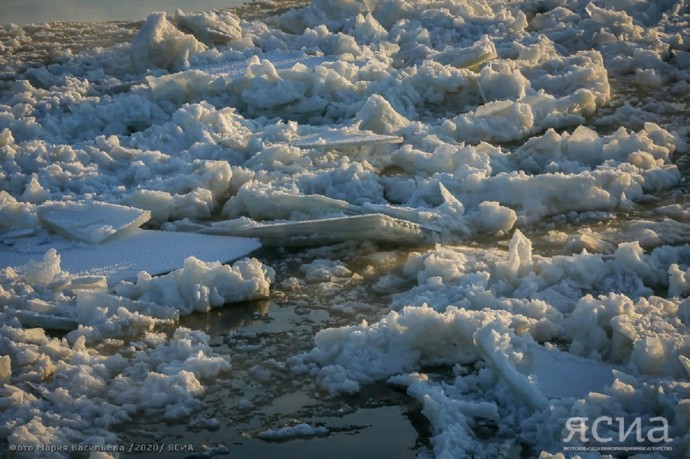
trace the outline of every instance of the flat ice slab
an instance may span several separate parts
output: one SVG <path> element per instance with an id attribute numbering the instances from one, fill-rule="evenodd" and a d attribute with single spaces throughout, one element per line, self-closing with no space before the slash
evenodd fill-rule
<path id="1" fill-rule="evenodd" d="M 584 397 L 591 392 L 603 392 L 604 388 L 611 385 L 614 381 L 614 367 L 601 362 L 598 362 L 555 350 L 549 350 L 542 347 L 533 346 L 517 369 L 523 373 L 532 375 L 546 397 L 560 399 L 573 397 L 578 398 Z"/>
<path id="2" fill-rule="evenodd" d="M 149 211 L 118 205 L 98 202 L 90 203 L 72 203 L 63 203 L 49 204 L 40 207 L 37 212 L 39 220 L 45 228 L 69 238 L 91 244 L 100 244 L 118 235 L 138 227 L 150 219 L 151 215 Z"/>
<path id="3" fill-rule="evenodd" d="M 45 252 L 52 248 L 56 249 L 61 257 L 61 269 L 80 276 L 105 276 L 111 285 L 123 280 L 134 279 L 142 269 L 152 275 L 163 274 L 182 267 L 185 259 L 192 255 L 206 262 L 216 261 L 229 262 L 242 257 L 259 248 L 261 244 L 257 239 L 253 239 L 161 231 L 135 229 L 101 245 L 89 246 L 81 244 L 68 244 L 63 240 L 57 240 L 33 246 L 30 240 L 23 240 L 20 247 L 0 245 L 0 269 L 10 267 L 21 273 L 23 266 L 32 261 L 41 261 Z"/>
<path id="4" fill-rule="evenodd" d="M 383 135 L 365 131 L 355 132 L 341 130 L 325 129 L 318 132 L 302 136 L 289 142 L 290 145 L 302 148 L 342 148 L 383 144 L 395 144 L 403 142 L 403 138 L 399 136 Z"/>
<path id="5" fill-rule="evenodd" d="M 434 241 L 435 231 L 413 222 L 393 218 L 379 214 L 362 215 L 293 222 L 266 224 L 250 223 L 233 221 L 217 223 L 202 232 L 212 234 L 222 234 L 243 237 L 259 237 L 266 245 L 277 246 L 302 246 L 321 245 L 349 241 L 388 242 L 402 244 L 416 244 Z"/>

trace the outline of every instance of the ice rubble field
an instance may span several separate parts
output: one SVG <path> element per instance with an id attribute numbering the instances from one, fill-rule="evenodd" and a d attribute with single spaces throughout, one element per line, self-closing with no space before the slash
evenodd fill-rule
<path id="1" fill-rule="evenodd" d="M 15 59 L 30 46 L 20 32 L 0 44 L 5 68 L 0 88 L 0 235 L 4 270 L 0 275 L 0 407 L 0 437 L 11 446 L 118 444 L 114 428 L 140 416 L 183 422 L 198 409 L 207 383 L 232 374 L 231 356 L 213 351 L 207 334 L 179 326 L 179 316 L 268 295 L 276 271 L 251 257 L 226 265 L 192 256 L 175 266 L 108 278 L 112 272 L 73 272 L 61 265 L 61 250 L 85 258 L 107 244 L 151 230 L 165 230 L 172 239 L 160 252 L 184 247 L 192 232 L 316 243 L 365 239 L 415 245 L 398 271 L 384 262 L 367 268 L 377 276 L 373 290 L 391 295 L 390 310 L 373 313 L 370 322 L 319 331 L 310 352 L 292 356 L 284 362 L 295 374 L 311 375 L 319 388 L 331 394 L 354 393 L 372 381 L 389 381 L 420 401 L 432 429 L 433 457 L 495 457 L 509 454 L 519 444 L 527 454 L 548 458 L 582 442 L 564 443 L 567 418 L 585 417 L 666 418 L 669 439 L 653 454 L 680 458 L 690 454 L 690 210 L 686 194 L 690 76 L 690 10 L 683 0 L 544 1 L 315 0 L 309 6 L 260 21 L 242 20 L 231 12 L 151 14 L 131 42 L 97 49 L 26 70 Z M 76 202 L 73 212 L 93 201 L 125 206 L 127 217 L 116 226 L 94 230 L 50 214 L 64 202 Z M 323 256 L 288 285 L 357 277 L 343 262 Z M 292 429 L 267 430 L 263 437 L 290 437 L 324 433 L 324 427 L 301 424 Z M 37 242 L 53 245 L 26 264 L 11 261 Z M 452 377 L 440 380 L 424 368 L 452 367 Z M 491 439 L 476 432 L 488 423 L 496 429 Z M 70 329 L 63 338 L 40 327 Z M 253 241 L 227 260 L 251 252 Z M 147 230 L 132 229 L 148 219 Z M 366 243 L 355 250 L 378 250 Z"/>

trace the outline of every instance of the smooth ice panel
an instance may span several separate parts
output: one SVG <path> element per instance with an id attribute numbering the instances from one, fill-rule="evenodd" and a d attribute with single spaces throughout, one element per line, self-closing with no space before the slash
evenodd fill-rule
<path id="1" fill-rule="evenodd" d="M 236 225 L 220 223 L 205 231 L 210 233 L 246 237 L 259 237 L 266 245 L 299 246 L 319 245 L 347 241 L 359 241 L 388 242 L 402 244 L 416 244 L 433 241 L 435 235 L 434 231 L 419 224 L 378 214 L 370 214 L 335 218 L 271 224 L 248 224 Z"/>
<path id="2" fill-rule="evenodd" d="M 61 269 L 75 275 L 90 276 L 102 275 L 106 277 L 111 285 L 123 280 L 136 278 L 138 272 L 143 270 L 152 275 L 163 274 L 182 267 L 185 259 L 192 255 L 205 262 L 217 261 L 228 262 L 242 257 L 262 246 L 257 239 L 205 235 L 186 233 L 134 229 L 130 232 L 101 245 L 93 246 L 66 244 L 64 240 L 58 240 L 36 246 L 32 246 L 30 250 L 14 251 L 9 247 L 0 245 L 0 268 L 12 267 L 21 272 L 23 266 L 32 261 L 42 261 L 43 254 L 51 248 L 56 248 L 61 258 Z"/>
<path id="3" fill-rule="evenodd" d="M 581 398 L 592 392 L 602 393 L 605 387 L 611 385 L 614 381 L 614 367 L 603 363 L 582 358 L 558 351 L 545 349 L 534 345 L 527 354 L 525 359 L 519 369 L 534 376 L 537 383 L 546 397 L 551 398 Z"/>
<path id="4" fill-rule="evenodd" d="M 403 138 L 398 136 L 382 135 L 364 131 L 358 132 L 351 132 L 340 130 L 328 130 L 324 129 L 323 131 L 303 136 L 291 141 L 290 145 L 302 148 L 342 148 L 362 146 L 382 144 L 395 144 L 403 142 Z"/>
<path id="5" fill-rule="evenodd" d="M 100 244 L 126 231 L 137 228 L 150 219 L 150 212 L 136 208 L 112 204 L 95 202 L 91 203 L 73 203 L 60 203 L 41 206 L 38 210 L 38 218 L 42 225 L 47 229 L 67 237 L 90 244 Z"/>

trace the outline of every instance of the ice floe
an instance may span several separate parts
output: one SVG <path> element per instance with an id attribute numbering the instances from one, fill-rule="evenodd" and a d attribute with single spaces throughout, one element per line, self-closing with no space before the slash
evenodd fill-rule
<path id="1" fill-rule="evenodd" d="M 21 273 L 29 263 L 41 260 L 46 252 L 57 249 L 60 257 L 60 266 L 64 270 L 78 276 L 105 276 L 111 285 L 126 279 L 135 279 L 140 271 L 145 271 L 153 275 L 164 274 L 182 266 L 183 261 L 191 255 L 206 261 L 231 261 L 244 256 L 261 246 L 257 240 L 239 238 L 136 229 L 127 234 L 103 244 L 94 246 L 77 244 L 61 240 L 50 239 L 46 241 L 39 237 L 18 239 L 11 247 L 2 246 L 2 258 L 0 268 L 12 267 Z"/>
<path id="2" fill-rule="evenodd" d="M 269 430 L 261 432 L 257 435 L 260 439 L 271 441 L 283 441 L 296 438 L 307 438 L 317 436 L 324 436 L 328 434 L 328 429 L 324 427 L 314 427 L 305 423 L 301 423 L 293 426 L 285 427 L 275 430 Z"/>
<path id="3" fill-rule="evenodd" d="M 374 242 L 419 245 L 433 243 L 438 237 L 438 231 L 410 221 L 397 219 L 379 214 L 363 215 L 314 220 L 307 220 L 296 222 L 260 224 L 242 219 L 216 223 L 209 228 L 201 230 L 205 233 L 244 237 L 259 237 L 266 245 L 283 246 L 322 245 L 348 241 Z"/>
<path id="4" fill-rule="evenodd" d="M 120 234 L 139 227 L 150 219 L 150 212 L 135 208 L 103 203 L 58 203 L 43 205 L 37 209 L 38 221 L 46 228 L 69 238 L 92 244 L 102 243 Z"/>
<path id="5" fill-rule="evenodd" d="M 330 130 L 323 131 L 293 139 L 289 144 L 302 148 L 316 148 L 323 149 L 355 147 L 366 145 L 370 145 L 394 143 L 401 143 L 404 138 L 397 136 L 378 135 L 364 132 L 360 133 L 356 132 L 345 132 Z"/>

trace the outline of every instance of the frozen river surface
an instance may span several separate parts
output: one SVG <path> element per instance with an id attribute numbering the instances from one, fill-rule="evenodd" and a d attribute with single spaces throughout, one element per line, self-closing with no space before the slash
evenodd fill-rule
<path id="1" fill-rule="evenodd" d="M 132 21 L 145 19 L 151 11 L 163 11 L 172 13 L 177 9 L 197 11 L 235 7 L 247 2 L 240 0 L 119 0 L 113 1 L 99 0 L 3 0 L 0 3 L 0 14 L 2 25 L 11 24 L 23 25 L 33 23 L 37 24 L 51 22 L 93 22 L 116 21 Z"/>
<path id="2" fill-rule="evenodd" d="M 311 450 L 334 457 L 541 457 L 631 455 L 644 449 L 666 457 L 686 457 L 690 450 L 690 209 L 688 197 L 690 112 L 690 11 L 684 1 L 314 0 L 310 5 L 287 9 L 287 2 L 253 4 L 233 11 L 190 12 L 223 5 L 195 3 L 182 11 L 152 14 L 143 22 L 75 22 L 3 26 L 0 31 L 0 452 L 20 457 L 92 451 L 103 457 L 149 456 L 159 448 L 178 457 L 307 457 Z"/>

